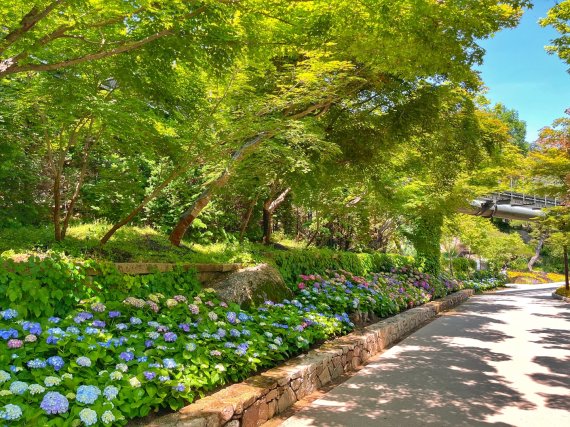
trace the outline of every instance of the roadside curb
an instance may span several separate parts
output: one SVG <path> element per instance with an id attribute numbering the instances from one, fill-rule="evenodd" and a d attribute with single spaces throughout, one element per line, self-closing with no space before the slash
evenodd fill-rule
<path id="1" fill-rule="evenodd" d="M 174 413 L 159 417 L 140 425 L 151 427 L 165 426 L 170 427 L 248 427 L 259 426 L 276 415 L 283 412 L 298 401 L 347 372 L 353 371 L 360 365 L 392 344 L 399 341 L 423 324 L 436 317 L 438 313 L 452 309 L 465 301 L 474 294 L 473 290 L 466 289 L 404 312 L 328 342 L 316 349 L 292 359 L 277 367 L 250 378 L 240 383 L 229 386 L 218 392 L 197 401 Z"/>
<path id="2" fill-rule="evenodd" d="M 556 294 L 556 291 L 551 294 L 554 299 L 557 299 L 565 302 L 570 303 L 570 298 L 566 297 Z"/>

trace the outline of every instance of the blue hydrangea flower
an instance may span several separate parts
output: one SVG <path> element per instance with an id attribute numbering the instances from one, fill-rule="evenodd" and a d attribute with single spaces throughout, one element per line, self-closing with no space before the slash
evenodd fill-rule
<path id="1" fill-rule="evenodd" d="M 139 356 L 141 357 L 137 357 L 137 362 L 142 363 L 144 363 L 148 361 L 148 357 L 146 356 Z"/>
<path id="2" fill-rule="evenodd" d="M 230 330 L 230 334 L 232 337 L 236 337 L 236 338 L 241 336 L 240 330 L 239 332 L 237 329 L 232 329 Z"/>
<path id="3" fill-rule="evenodd" d="M 158 378 L 160 382 L 165 382 L 170 380 L 170 377 L 168 376 L 159 376 Z"/>
<path id="4" fill-rule="evenodd" d="M 124 323 L 120 323 L 116 325 L 116 329 L 120 330 L 121 331 L 126 330 L 128 329 L 128 325 Z"/>
<path id="5" fill-rule="evenodd" d="M 185 332 L 189 332 L 190 330 L 190 325 L 186 323 L 183 323 L 178 325 L 179 329 L 180 329 Z"/>
<path id="6" fill-rule="evenodd" d="M 27 331 L 28 331 L 32 334 L 36 335 L 40 335 L 42 332 L 41 324 L 34 322 L 25 321 L 24 323 L 23 321 L 22 328 Z"/>
<path id="7" fill-rule="evenodd" d="M 57 344 L 60 339 L 59 337 L 51 335 L 50 335 L 46 338 L 46 342 L 47 344 L 51 344 L 53 345 Z"/>
<path id="8" fill-rule="evenodd" d="M 173 369 L 177 367 L 178 365 L 174 359 L 166 358 L 164 359 L 163 360 L 163 364 L 166 369 Z"/>
<path id="9" fill-rule="evenodd" d="M 85 333 L 89 335 L 95 335 L 100 333 L 100 330 L 94 327 L 89 327 L 85 328 Z"/>
<path id="10" fill-rule="evenodd" d="M 242 322 L 245 322 L 249 320 L 250 318 L 247 314 L 243 313 L 241 313 L 238 315 L 238 319 Z"/>
<path id="11" fill-rule="evenodd" d="M 15 381 L 10 385 L 9 389 L 13 394 L 20 395 L 24 394 L 27 390 L 28 388 L 28 384 L 24 382 L 20 381 Z"/>
<path id="12" fill-rule="evenodd" d="M 180 383 L 175 386 L 173 386 L 173 390 L 174 390 L 178 392 L 183 392 L 185 391 L 185 387 L 184 385 Z"/>
<path id="13" fill-rule="evenodd" d="M 134 355 L 132 352 L 126 351 L 128 352 L 121 352 L 120 357 L 123 360 L 129 362 L 127 361 L 131 361 L 134 359 Z"/>
<path id="14" fill-rule="evenodd" d="M 81 356 L 76 359 L 77 366 L 78 365 L 84 367 L 90 367 L 92 363 L 90 359 L 88 357 L 84 356 Z"/>
<path id="15" fill-rule="evenodd" d="M 142 322 L 143 321 L 139 318 L 135 317 L 131 317 L 130 319 L 130 323 L 134 325 L 140 325 Z"/>
<path id="16" fill-rule="evenodd" d="M 6 309 L 0 313 L 4 320 L 10 320 L 15 318 L 18 316 L 18 312 L 16 310 L 12 309 Z"/>
<path id="17" fill-rule="evenodd" d="M 111 401 L 111 400 L 115 399 L 118 394 L 119 390 L 117 387 L 110 385 L 104 388 L 103 394 L 107 400 Z"/>
<path id="18" fill-rule="evenodd" d="M 186 348 L 187 351 L 194 352 L 192 351 L 196 350 L 196 344 L 194 343 L 188 343 L 185 348 Z"/>
<path id="19" fill-rule="evenodd" d="M 157 332 L 153 331 L 154 332 L 149 332 L 148 336 L 150 336 L 148 337 L 154 340 L 159 338 L 160 336 L 161 335 Z"/>
<path id="20" fill-rule="evenodd" d="M 97 415 L 97 413 L 93 410 L 88 408 L 84 408 L 79 412 L 79 416 L 81 420 L 86 426 L 90 426 L 96 424 L 98 420 Z"/>
<path id="21" fill-rule="evenodd" d="M 61 414 L 67 412 L 69 407 L 69 403 L 66 397 L 58 392 L 49 392 L 45 394 L 40 406 L 46 413 L 51 414 Z"/>
<path id="22" fill-rule="evenodd" d="M 17 420 L 22 416 L 22 412 L 21 408 L 17 405 L 12 404 L 8 404 L 4 406 L 4 407 L 0 412 L 0 419 L 6 420 L 9 421 L 13 421 Z"/>
<path id="23" fill-rule="evenodd" d="M 66 328 L 66 332 L 70 334 L 79 335 L 80 333 L 80 329 L 74 326 L 70 326 Z"/>
<path id="24" fill-rule="evenodd" d="M 82 385 L 78 387 L 76 395 L 76 400 L 81 403 L 87 404 L 91 404 L 95 402 L 101 393 L 101 391 L 98 387 L 90 385 Z"/>
<path id="25" fill-rule="evenodd" d="M 110 424 L 116 420 L 116 419 L 112 412 L 108 410 L 101 415 L 101 421 L 105 424 Z"/>
<path id="26" fill-rule="evenodd" d="M 235 348 L 236 346 L 237 345 L 232 342 L 225 342 L 224 345 L 225 348 Z"/>
<path id="27" fill-rule="evenodd" d="M 56 324 L 60 322 L 62 320 L 58 317 L 49 317 L 48 320 L 51 324 L 52 323 Z"/>
<path id="28" fill-rule="evenodd" d="M 145 347 L 148 348 L 152 347 L 154 345 L 154 341 L 150 339 L 145 341 Z"/>
<path id="29" fill-rule="evenodd" d="M 27 362 L 27 366 L 32 369 L 39 369 L 44 368 L 47 366 L 47 362 L 44 360 L 37 358 Z"/>
<path id="30" fill-rule="evenodd" d="M 121 316 L 121 312 L 117 311 L 110 311 L 108 314 L 110 318 L 115 318 Z"/>
<path id="31" fill-rule="evenodd" d="M 13 338 L 17 338 L 18 336 L 18 331 L 15 329 L 11 328 L 7 330 L 0 330 L 0 338 L 7 340 Z"/>

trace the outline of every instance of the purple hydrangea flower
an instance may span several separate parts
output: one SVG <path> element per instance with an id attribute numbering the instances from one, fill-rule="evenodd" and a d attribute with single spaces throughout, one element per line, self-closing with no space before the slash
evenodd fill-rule
<path id="1" fill-rule="evenodd" d="M 190 327 L 189 324 L 183 323 L 181 324 L 179 324 L 179 328 L 183 331 L 185 332 L 189 332 L 190 331 Z"/>
<path id="2" fill-rule="evenodd" d="M 110 318 L 115 318 L 120 316 L 121 314 L 121 312 L 117 311 L 110 311 L 108 315 L 109 315 Z"/>
<path id="3" fill-rule="evenodd" d="M 156 377 L 156 373 L 154 372 L 149 371 L 145 371 L 143 374 L 146 380 L 152 380 Z"/>
<path id="4" fill-rule="evenodd" d="M 174 333 L 172 332 L 168 332 L 164 334 L 164 340 L 167 342 L 175 342 L 177 339 L 177 335 Z"/>
<path id="5" fill-rule="evenodd" d="M 104 328 L 106 325 L 107 324 L 103 321 L 99 320 L 96 320 L 92 322 L 92 326 L 98 328 Z"/>
<path id="6" fill-rule="evenodd" d="M 66 397 L 61 394 L 57 392 L 49 392 L 45 394 L 40 406 L 46 413 L 51 414 L 61 414 L 67 412 L 69 407 L 69 403 Z"/>
<path id="7" fill-rule="evenodd" d="M 226 317 L 229 323 L 234 324 L 237 322 L 237 316 L 235 312 L 234 312 L 231 311 L 226 314 Z"/>
<path id="8" fill-rule="evenodd" d="M 154 341 L 149 339 L 145 341 L 145 347 L 148 348 L 152 347 L 154 345 Z"/>
<path id="9" fill-rule="evenodd" d="M 184 385 L 179 383 L 180 384 L 178 384 L 172 388 L 174 389 L 174 390 L 178 392 L 183 392 L 185 391 L 185 387 Z"/>

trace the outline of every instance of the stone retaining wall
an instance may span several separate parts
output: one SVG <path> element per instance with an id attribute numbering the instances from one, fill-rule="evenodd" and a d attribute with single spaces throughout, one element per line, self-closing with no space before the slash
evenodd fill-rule
<path id="1" fill-rule="evenodd" d="M 258 426 L 290 407 L 296 402 L 337 378 L 346 372 L 353 370 L 390 345 L 400 340 L 440 312 L 453 308 L 473 295 L 473 290 L 463 290 L 436 301 L 409 310 L 327 343 L 316 349 L 290 360 L 282 365 L 250 378 L 243 382 L 232 385 L 214 394 L 199 400 L 175 413 L 164 416 L 143 424 L 147 427 L 165 426 L 170 427 L 251 427 Z"/>
<path id="2" fill-rule="evenodd" d="M 211 282 L 226 276 L 230 273 L 234 272 L 240 269 L 243 265 L 235 263 L 215 264 L 186 264 L 164 263 L 114 263 L 118 271 L 124 274 L 135 275 L 143 275 L 158 272 L 166 272 L 171 271 L 175 268 L 181 268 L 186 270 L 193 269 L 197 272 L 198 279 L 201 283 L 206 285 Z M 94 270 L 90 270 L 87 274 L 94 275 L 99 274 Z"/>

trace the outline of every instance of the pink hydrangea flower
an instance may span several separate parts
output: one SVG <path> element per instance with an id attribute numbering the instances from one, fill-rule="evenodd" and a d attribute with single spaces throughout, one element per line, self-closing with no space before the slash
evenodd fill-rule
<path id="1" fill-rule="evenodd" d="M 13 349 L 19 348 L 22 347 L 23 343 L 23 341 L 18 339 L 10 339 L 7 343 L 8 348 Z"/>

